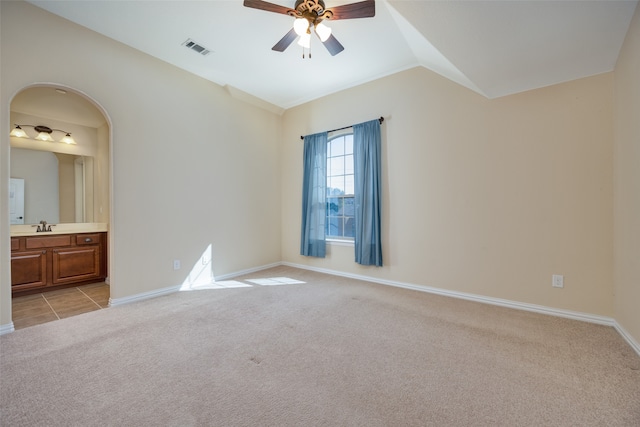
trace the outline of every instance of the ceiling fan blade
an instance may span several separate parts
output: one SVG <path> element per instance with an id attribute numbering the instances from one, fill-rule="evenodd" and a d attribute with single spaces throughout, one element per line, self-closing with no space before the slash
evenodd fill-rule
<path id="1" fill-rule="evenodd" d="M 297 35 L 294 29 L 292 28 L 285 36 L 272 47 L 272 50 L 280 52 L 282 52 L 296 39 Z"/>
<path id="2" fill-rule="evenodd" d="M 292 11 L 295 13 L 292 9 L 287 7 L 271 3 L 261 0 L 244 0 L 243 5 L 246 7 L 278 13 L 284 14 L 288 14 Z"/>
<path id="3" fill-rule="evenodd" d="M 373 17 L 375 16 L 375 0 L 366 0 L 358 2 L 339 6 L 328 9 L 333 14 L 329 20 L 349 19 Z"/>
<path id="4" fill-rule="evenodd" d="M 324 45 L 332 56 L 334 56 L 344 50 L 344 48 L 338 40 L 331 34 L 323 43 Z"/>

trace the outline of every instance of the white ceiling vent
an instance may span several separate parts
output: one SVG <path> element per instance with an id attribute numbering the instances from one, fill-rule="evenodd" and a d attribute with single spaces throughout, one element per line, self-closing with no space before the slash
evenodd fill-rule
<path id="1" fill-rule="evenodd" d="M 208 49 L 192 40 L 193 39 L 187 39 L 186 41 L 182 43 L 182 45 L 204 56 L 212 52 Z"/>

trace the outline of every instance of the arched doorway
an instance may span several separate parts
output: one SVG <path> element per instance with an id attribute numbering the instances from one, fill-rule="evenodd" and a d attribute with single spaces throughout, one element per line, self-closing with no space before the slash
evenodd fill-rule
<path id="1" fill-rule="evenodd" d="M 108 115 L 102 107 L 87 95 L 65 85 L 37 84 L 25 88 L 15 95 L 10 104 L 10 117 L 12 129 L 21 124 L 26 137 L 10 137 L 11 182 L 28 177 L 23 196 L 25 208 L 21 224 L 19 219 L 12 220 L 11 230 L 12 242 L 12 319 L 16 329 L 85 312 L 108 307 L 110 292 L 108 280 L 108 229 L 111 223 L 110 216 L 111 185 L 110 168 L 111 125 Z M 37 267 L 26 258 L 20 260 L 18 255 L 29 254 L 29 237 L 52 243 L 39 249 L 42 254 L 37 262 Z M 32 234 L 42 220 L 55 225 L 51 234 Z M 55 140 L 51 142 L 35 139 L 43 126 Z M 59 274 L 66 261 L 70 276 Z M 89 260 L 89 265 L 77 267 L 78 259 Z M 10 194 L 10 207 L 16 203 L 13 190 Z M 55 244 L 63 244 L 64 252 L 57 252 Z M 70 132 L 73 144 L 63 137 Z M 49 277 L 44 284 L 38 284 L 41 277 Z M 71 243 L 67 247 L 66 236 Z"/>

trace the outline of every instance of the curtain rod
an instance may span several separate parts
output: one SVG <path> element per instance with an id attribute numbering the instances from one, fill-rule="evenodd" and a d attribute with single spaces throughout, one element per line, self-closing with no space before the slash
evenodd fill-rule
<path id="1" fill-rule="evenodd" d="M 351 126 L 346 126 L 344 127 L 327 131 L 329 134 L 329 132 L 333 132 L 350 128 Z M 381 125 L 384 120 L 384 117 L 381 116 L 378 120 Z M 299 137 L 303 140 L 304 138 L 304 136 Z"/>

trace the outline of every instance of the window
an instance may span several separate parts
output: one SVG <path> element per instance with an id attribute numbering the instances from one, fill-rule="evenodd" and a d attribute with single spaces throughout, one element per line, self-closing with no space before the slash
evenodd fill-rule
<path id="1" fill-rule="evenodd" d="M 352 128 L 348 132 L 329 137 L 327 149 L 327 174 L 326 235 L 327 239 L 353 240 L 355 235 L 354 180 L 353 141 Z"/>
<path id="2" fill-rule="evenodd" d="M 327 241 L 339 242 L 336 244 L 354 247 L 355 262 L 362 265 L 382 266 L 380 173 L 381 169 L 381 136 L 380 125 L 382 118 L 350 126 L 347 131 L 322 132 L 304 136 L 302 206 L 300 255 L 325 258 Z"/>

